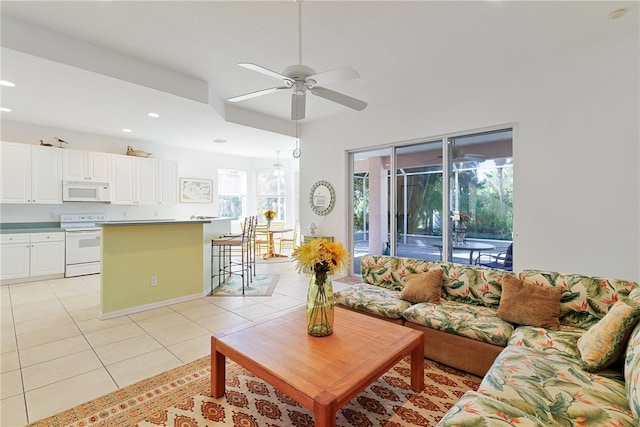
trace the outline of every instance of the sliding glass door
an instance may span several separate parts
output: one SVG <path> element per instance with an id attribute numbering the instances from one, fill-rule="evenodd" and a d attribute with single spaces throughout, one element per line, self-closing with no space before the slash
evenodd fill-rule
<path id="1" fill-rule="evenodd" d="M 351 190 L 353 203 L 352 210 L 352 233 L 351 252 L 353 256 L 353 272 L 360 272 L 360 256 L 368 253 L 378 255 L 385 253 L 389 253 L 388 249 L 390 224 L 390 178 L 389 174 L 392 148 L 374 150 L 351 154 L 351 166 L 353 181 Z"/>
<path id="2" fill-rule="evenodd" d="M 441 260 L 473 264 L 482 253 L 496 253 L 506 249 L 512 238 L 512 198 L 513 188 L 512 133 L 511 128 L 468 135 L 453 135 L 428 141 L 360 152 L 351 153 L 353 211 L 352 220 L 353 241 L 351 251 L 354 255 L 353 272 L 360 273 L 359 258 L 364 254 L 387 254 L 429 260 Z"/>

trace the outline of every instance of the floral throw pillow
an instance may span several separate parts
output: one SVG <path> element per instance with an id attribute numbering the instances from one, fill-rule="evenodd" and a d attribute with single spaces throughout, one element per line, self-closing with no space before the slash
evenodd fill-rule
<path id="1" fill-rule="evenodd" d="M 437 268 L 423 273 L 413 274 L 408 276 L 404 287 L 400 294 L 400 299 L 415 303 L 425 302 L 434 303 L 438 303 L 441 297 L 443 280 L 443 269 Z"/>
<path id="2" fill-rule="evenodd" d="M 640 319 L 640 305 L 625 297 L 615 303 L 603 318 L 580 337 L 577 343 L 584 369 L 590 372 L 595 372 L 603 369 L 614 363 L 624 352 L 628 339 L 631 332 Z"/>

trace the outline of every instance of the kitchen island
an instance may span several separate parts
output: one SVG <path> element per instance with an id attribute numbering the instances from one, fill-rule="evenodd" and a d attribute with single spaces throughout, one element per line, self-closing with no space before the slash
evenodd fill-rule
<path id="1" fill-rule="evenodd" d="M 206 219 L 184 220 L 113 221 L 96 224 L 102 229 L 101 262 L 101 319 L 107 319 L 202 297 L 208 293 L 211 279 L 211 240 L 230 232 L 232 218 L 210 218 Z"/>

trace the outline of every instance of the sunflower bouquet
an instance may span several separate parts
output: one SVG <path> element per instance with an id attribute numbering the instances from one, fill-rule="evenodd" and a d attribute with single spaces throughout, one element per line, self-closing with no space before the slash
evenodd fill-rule
<path id="1" fill-rule="evenodd" d="M 349 263 L 349 253 L 341 242 L 333 242 L 319 238 L 303 244 L 294 250 L 291 257 L 296 261 L 296 269 L 300 272 L 325 275 L 330 271 L 335 270 L 340 270 L 347 267 Z"/>
<path id="2" fill-rule="evenodd" d="M 275 218 L 276 214 L 277 213 L 273 210 L 269 210 L 271 209 L 264 211 L 263 215 L 268 222 L 269 222 Z"/>

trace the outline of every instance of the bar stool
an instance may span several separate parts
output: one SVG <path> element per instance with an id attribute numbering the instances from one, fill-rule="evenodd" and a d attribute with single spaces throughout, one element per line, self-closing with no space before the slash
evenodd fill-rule
<path id="1" fill-rule="evenodd" d="M 224 283 L 233 275 L 237 275 L 241 277 L 242 283 L 242 294 L 249 285 L 255 272 L 255 259 L 251 257 L 252 247 L 251 241 L 254 230 L 255 217 L 246 217 L 242 229 L 242 233 L 238 234 L 222 236 L 212 240 L 212 246 L 211 263 L 212 267 L 211 290 L 213 294 L 213 280 L 216 275 L 218 278 L 218 286 Z M 214 259 L 217 257 L 218 263 L 218 272 L 214 275 Z M 240 260 L 236 261 L 239 256 Z"/>

